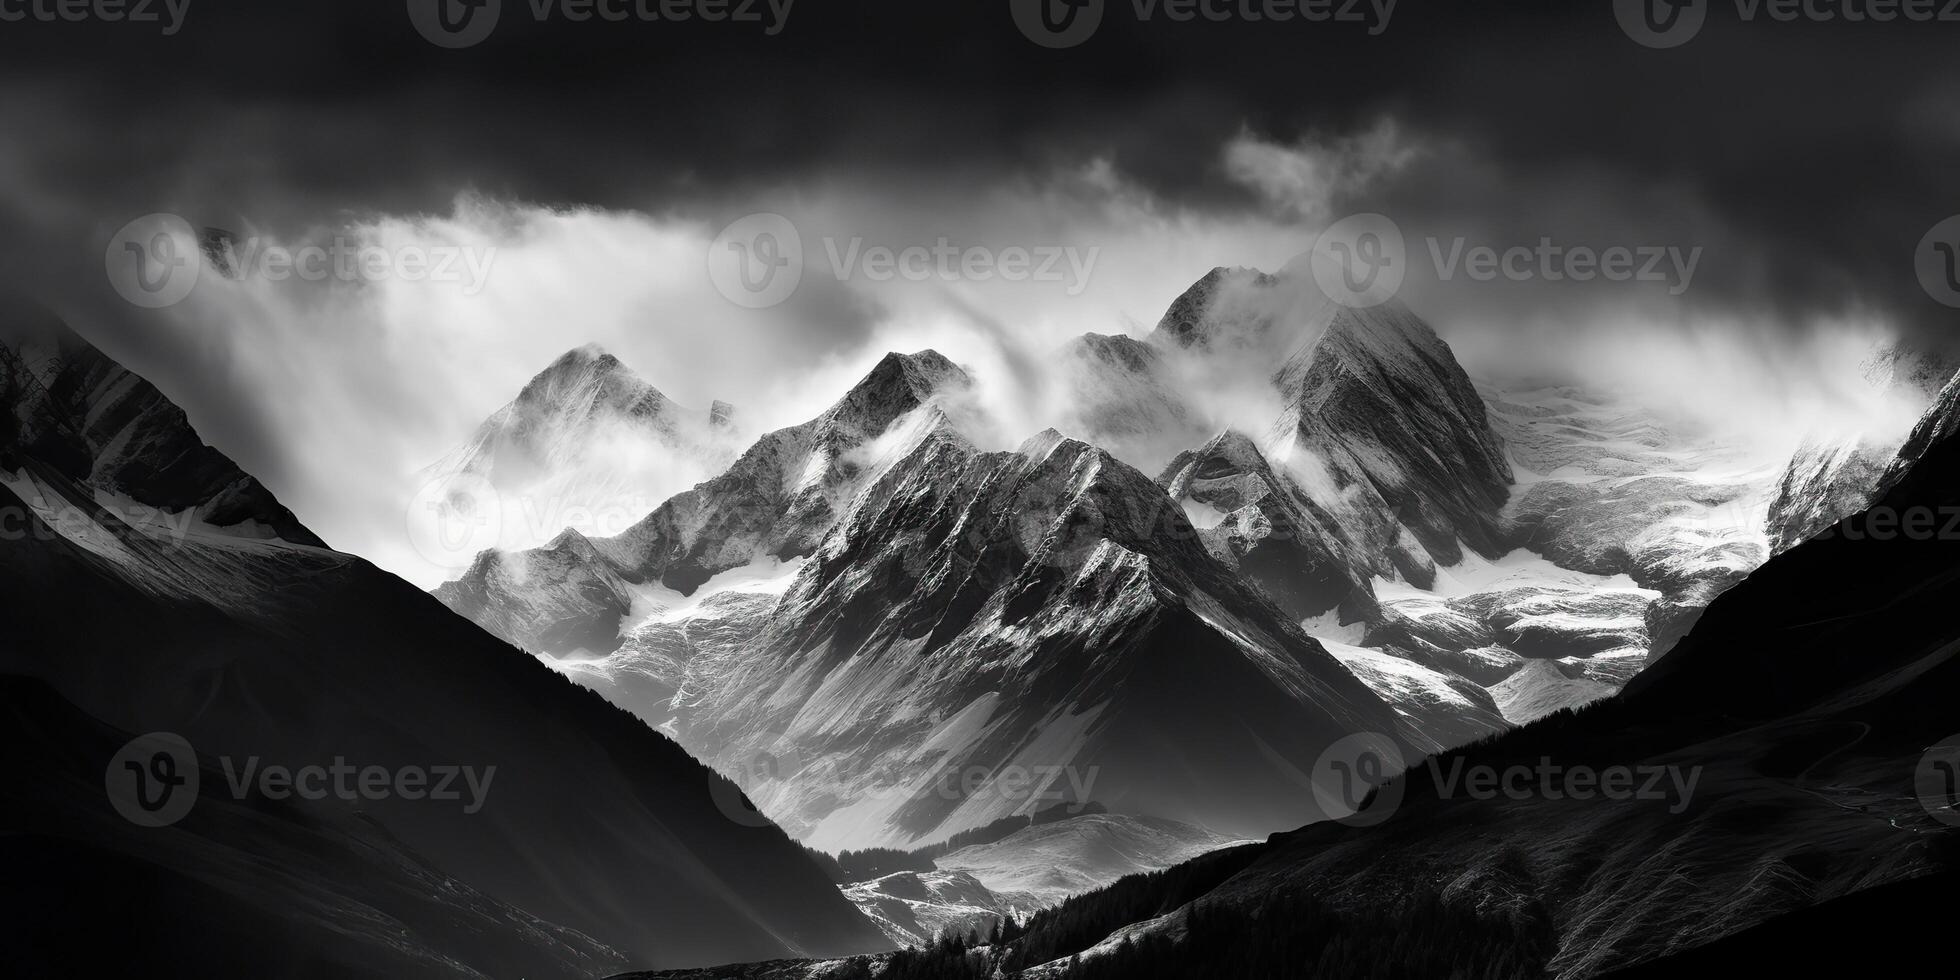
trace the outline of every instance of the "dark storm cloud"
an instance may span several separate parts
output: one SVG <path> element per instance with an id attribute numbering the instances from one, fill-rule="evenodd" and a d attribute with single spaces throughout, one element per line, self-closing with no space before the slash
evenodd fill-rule
<path id="1" fill-rule="evenodd" d="M 1702 35 L 1677 50 L 1648 50 L 1624 36 L 1607 2 L 1479 3 L 1403 0 L 1379 37 L 1357 24 L 1137 21 L 1130 0 L 1110 2 L 1098 34 L 1077 49 L 1045 50 L 1019 35 L 1006 3 L 800 2 L 774 37 L 757 24 L 533 22 L 531 0 L 508 0 L 496 33 L 474 49 L 441 51 L 415 33 L 402 1 L 253 3 L 195 0 L 175 37 L 133 24 L 0 24 L 0 68 L 16 109 L 7 140 L 26 143 L 36 191 L 95 202 L 111 214 L 143 213 L 173 201 L 252 214 L 260 223 L 305 222 L 343 210 L 412 211 L 441 208 L 459 186 L 523 201 L 653 207 L 699 203 L 825 173 L 857 173 L 954 189 L 971 180 L 1098 154 L 1166 199 L 1225 207 L 1254 205 L 1218 168 L 1219 144 L 1244 129 L 1281 143 L 1304 132 L 1342 132 L 1389 113 L 1414 129 L 1463 137 L 1518 174 L 1553 175 L 1577 167 L 1613 176 L 1600 187 L 1667 186 L 1693 194 L 1758 249 L 1750 288 L 1798 308 L 1870 303 L 1935 324 L 1941 311 L 1918 293 L 1907 258 L 1923 231 L 1960 206 L 1946 185 L 1960 154 L 1953 51 L 1960 24 L 1740 24 L 1729 3 L 1715 3 Z"/>
<path id="2" fill-rule="evenodd" d="M 801 1 L 775 37 L 756 24 L 532 22 L 531 0 L 508 0 L 495 35 L 469 50 L 440 50 L 415 33 L 402 1 L 193 2 L 181 31 L 168 38 L 137 24 L 0 23 L 1 178 L 12 184 L 5 276 L 48 291 L 93 280 L 101 242 L 123 219 L 161 209 L 290 234 L 348 214 L 441 212 L 461 187 L 512 201 L 628 207 L 714 219 L 789 185 L 840 175 L 951 196 L 974 184 L 1100 157 L 1165 201 L 1229 211 L 1266 206 L 1221 168 L 1221 146 L 1242 132 L 1282 145 L 1303 135 L 1351 132 L 1382 118 L 1472 152 L 1488 174 L 1466 176 L 1434 158 L 1382 196 L 1343 203 L 1428 216 L 1468 211 L 1462 223 L 1526 241 L 1548 232 L 1612 242 L 1657 228 L 1721 243 L 1690 301 L 1789 318 L 1873 308 L 1933 331 L 1952 322 L 1918 287 L 1909 257 L 1923 232 L 1960 206 L 1950 182 L 1960 158 L 1958 24 L 1743 24 L 1720 2 L 1699 37 L 1672 51 L 1637 46 L 1619 30 L 1607 1 L 1498 4 L 1402 0 L 1378 37 L 1357 24 L 1137 21 L 1130 0 L 1112 0 L 1097 36 L 1073 50 L 1042 49 L 1016 31 L 1005 0 L 958 3 Z"/>

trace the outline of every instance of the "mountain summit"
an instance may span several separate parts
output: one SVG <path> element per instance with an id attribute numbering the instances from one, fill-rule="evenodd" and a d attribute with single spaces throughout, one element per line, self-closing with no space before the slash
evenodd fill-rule
<path id="1" fill-rule="evenodd" d="M 66 903 L 63 915 L 89 924 L 92 949 L 62 948 L 63 967 L 22 966 L 34 975 L 69 969 L 77 957 L 155 975 L 283 975 L 460 978 L 512 973 L 569 980 L 641 966 L 672 966 L 863 952 L 887 945 L 802 850 L 749 808 L 740 791 L 658 734 L 364 561 L 324 549 L 250 478 L 199 440 L 176 409 L 139 379 L 72 338 L 48 345 L 0 344 L 9 425 L 0 428 L 0 509 L 21 532 L 0 543 L 0 595 L 5 595 L 10 638 L 0 663 L 13 676 L 0 723 L 22 777 L 5 797 L 13 888 Z M 201 771 L 188 817 L 169 827 L 141 826 L 116 814 L 103 782 L 116 746 L 143 732 L 169 732 L 187 743 L 175 775 Z M 483 777 L 472 809 L 436 792 L 435 775 L 401 792 L 378 790 L 368 771 L 433 773 L 466 766 Z M 273 770 L 291 774 L 346 765 L 362 772 L 359 788 L 312 797 L 301 779 L 275 784 Z M 168 525 L 131 517 L 147 506 L 183 508 L 200 520 Z M 74 889 L 93 868 L 117 875 L 117 889 Z M 129 917 L 132 903 L 162 918 Z"/>
<path id="2" fill-rule="evenodd" d="M 452 484 L 461 479 L 483 480 L 508 506 L 506 547 L 532 547 L 553 538 L 568 525 L 593 534 L 615 534 L 653 509 L 660 491 L 674 492 L 725 467 L 734 457 L 733 407 L 717 401 L 708 411 L 678 405 L 596 344 L 568 351 L 527 383 L 515 398 L 484 421 L 468 441 L 422 472 L 421 479 L 428 484 Z"/>
<path id="3" fill-rule="evenodd" d="M 808 554 L 864 481 L 881 439 L 938 397 L 959 393 L 970 383 L 964 372 L 937 352 L 887 355 L 837 403 L 813 420 L 764 435 L 718 475 L 660 504 L 621 533 L 579 544 L 560 537 L 543 549 L 514 553 L 484 552 L 461 578 L 436 590 L 436 595 L 455 610 L 534 652 L 604 654 L 619 646 L 625 614 L 647 588 L 691 594 L 714 576 L 763 560 L 788 560 Z"/>

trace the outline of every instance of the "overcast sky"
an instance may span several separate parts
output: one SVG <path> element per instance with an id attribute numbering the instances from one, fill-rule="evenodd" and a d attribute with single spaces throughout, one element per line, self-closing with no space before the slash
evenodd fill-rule
<path id="1" fill-rule="evenodd" d="M 1794 414 L 1856 414 L 1846 362 L 1888 334 L 1943 341 L 1956 315 L 1922 289 L 1913 258 L 1929 228 L 1960 209 L 1960 23 L 1782 23 L 1715 2 L 1694 39 L 1665 51 L 1630 39 L 1607 1 L 1490 4 L 1402 0 L 1383 23 L 1178 22 L 1117 0 L 1085 44 L 1057 51 L 1017 30 L 1008 2 L 798 2 L 779 23 L 534 21 L 532 0 L 508 0 L 489 39 L 457 51 L 418 35 L 402 0 L 190 1 L 174 34 L 142 23 L 0 21 L 0 286 L 36 298 L 183 404 L 204 436 L 260 476 L 328 541 L 399 568 L 399 515 L 412 472 L 445 453 L 559 352 L 597 341 L 682 403 L 730 400 L 755 427 L 801 421 L 888 350 L 930 347 L 1004 378 L 1081 331 L 1146 333 L 1183 288 L 1218 264 L 1279 269 L 1345 214 L 1391 216 L 1409 243 L 1408 299 L 1480 372 L 1571 370 L 1619 383 L 1645 373 L 1657 391 L 1696 407 L 1786 424 Z M 104 273 L 104 252 L 128 221 L 170 213 L 261 247 L 354 242 L 392 250 L 456 248 L 484 263 L 481 282 L 203 280 L 184 302 L 154 311 L 124 303 Z M 1437 281 L 1435 255 L 1458 240 L 1494 246 L 1699 250 L 1690 282 Z M 970 251 L 1053 247 L 1093 261 L 1082 281 L 835 281 L 824 248 L 932 246 L 943 238 Z M 801 288 L 783 306 L 751 311 L 723 298 L 706 270 L 720 228 L 752 211 L 790 216 L 811 253 Z"/>

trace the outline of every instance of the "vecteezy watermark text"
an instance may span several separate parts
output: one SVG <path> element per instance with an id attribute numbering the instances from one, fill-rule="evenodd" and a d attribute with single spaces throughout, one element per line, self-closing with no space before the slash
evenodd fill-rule
<path id="1" fill-rule="evenodd" d="M 1813 535 L 1811 540 L 1826 540 L 1840 538 L 1849 541 L 1927 541 L 1960 542 L 1960 506 L 1916 506 L 1902 509 L 1880 504 Z"/>
<path id="2" fill-rule="evenodd" d="M 239 767 L 230 756 L 221 759 L 226 784 L 235 798 L 246 798 L 255 785 L 259 794 L 274 801 L 292 798 L 310 801 L 334 799 L 350 802 L 376 802 L 394 798 L 411 801 L 460 802 L 463 814 L 476 814 L 484 807 L 497 767 L 493 765 L 480 769 L 464 765 L 409 765 L 391 768 L 375 765 L 358 766 L 337 755 L 329 764 L 294 767 L 261 764 L 260 758 L 252 755 Z"/>
<path id="3" fill-rule="evenodd" d="M 1859 24 L 1914 23 L 1960 23 L 1960 0 L 1731 0 L 1737 20 L 1748 25 L 1761 21 Z M 1677 47 L 1693 39 L 1705 25 L 1712 0 L 1614 0 L 1614 16 L 1626 35 L 1644 46 L 1661 49 Z"/>
<path id="4" fill-rule="evenodd" d="M 711 794 L 718 808 L 730 819 L 747 826 L 765 826 L 770 818 L 759 810 L 744 791 L 765 790 L 791 780 L 851 805 L 902 803 L 931 798 L 955 804 L 984 799 L 1000 812 L 1029 813 L 1061 808 L 1074 813 L 1090 803 L 1101 767 L 1066 764 L 979 764 L 951 765 L 899 779 L 825 786 L 827 767 L 809 765 L 794 752 L 779 754 L 765 751 L 733 764 L 729 782 L 711 784 Z"/>
<path id="5" fill-rule="evenodd" d="M 389 247 L 338 235 L 327 241 L 291 246 L 253 236 L 242 240 L 212 228 L 200 233 L 182 216 L 158 212 L 127 223 L 111 238 L 104 255 L 106 276 L 117 293 L 130 303 L 150 310 L 171 306 L 186 300 L 207 273 L 228 279 L 254 279 L 277 283 L 292 281 L 370 283 L 392 280 L 410 283 L 454 284 L 467 296 L 477 295 L 487 282 L 497 255 L 496 246 L 434 245 L 411 244 Z"/>
<path id="6" fill-rule="evenodd" d="M 484 286 L 496 257 L 497 247 L 437 246 L 411 245 L 389 248 L 336 235 L 325 243 L 290 247 L 254 237 L 224 244 L 225 272 L 232 278 L 258 278 L 273 282 L 296 280 L 310 282 L 336 281 L 349 283 L 391 280 L 455 284 L 461 286 L 464 295 L 476 295 Z"/>
<path id="7" fill-rule="evenodd" d="M 599 503 L 557 495 L 501 492 L 480 475 L 466 472 L 441 476 L 424 483 L 410 501 L 406 511 L 406 528 L 411 546 L 431 564 L 452 571 L 467 568 L 476 556 L 507 541 L 535 542 L 547 540 L 568 529 L 590 538 L 609 538 L 627 531 L 653 512 L 658 503 L 650 497 L 630 494 Z"/>
<path id="8" fill-rule="evenodd" d="M 1678 295 L 1688 289 L 1703 251 L 1699 245 L 1690 249 L 1660 245 L 1591 247 L 1562 245 L 1545 236 L 1534 246 L 1496 247 L 1482 244 L 1466 246 L 1466 239 L 1459 236 L 1446 243 L 1433 237 L 1426 240 L 1439 280 L 1450 281 L 1459 273 L 1479 283 L 1503 279 L 1514 281 L 1542 280 L 1549 282 L 1575 281 L 1650 282 L 1665 284 L 1671 295 Z"/>
<path id="9" fill-rule="evenodd" d="M 928 242 L 890 244 L 867 241 L 863 236 L 825 236 L 819 252 L 833 277 L 842 282 L 973 282 L 1050 283 L 1060 285 L 1069 297 L 1085 291 L 1100 254 L 1100 248 L 1053 244 L 995 246 L 964 244 L 942 236 Z M 746 216 L 725 227 L 710 245 L 707 265 L 715 288 L 731 302 L 753 309 L 775 306 L 791 298 L 805 276 L 809 251 L 796 225 L 778 213 L 759 213 Z"/>
<path id="10" fill-rule="evenodd" d="M 463 765 L 357 765 L 338 755 L 328 763 L 297 766 L 264 763 L 259 756 L 248 757 L 241 763 L 226 755 L 218 759 L 223 773 L 222 783 L 234 800 L 252 799 L 321 801 L 331 799 L 349 803 L 378 802 L 393 799 L 461 804 L 462 813 L 474 815 L 484 809 L 497 766 L 478 767 Z M 133 738 L 111 758 L 104 772 L 105 790 L 112 807 L 134 824 L 163 828 L 188 816 L 205 784 L 196 753 L 188 741 L 175 733 L 159 732 Z"/>
<path id="11" fill-rule="evenodd" d="M 86 541 L 96 537 L 113 538 L 116 523 L 142 529 L 151 540 L 169 545 L 181 545 L 189 538 L 196 523 L 196 512 L 191 510 L 173 511 L 142 504 L 99 505 L 92 512 L 69 503 L 44 508 L 0 505 L 0 542 L 71 540 Z"/>
<path id="12" fill-rule="evenodd" d="M 1653 764 L 1597 766 L 1563 764 L 1548 756 L 1531 763 L 1478 764 L 1459 754 L 1445 761 L 1434 756 L 1423 764 L 1437 799 L 1578 801 L 1638 801 L 1665 804 L 1670 815 L 1681 815 L 1693 802 L 1703 768 Z M 1388 820 L 1399 807 L 1415 772 L 1407 772 L 1396 741 L 1378 733 L 1358 733 L 1335 742 L 1320 754 L 1311 773 L 1312 786 L 1323 813 L 1330 819 L 1357 826 L 1370 826 Z"/>
<path id="13" fill-rule="evenodd" d="M 1665 802 L 1670 815 L 1679 815 L 1690 806 L 1703 769 L 1698 766 L 1686 768 L 1668 765 L 1611 766 L 1603 768 L 1562 765 L 1545 756 L 1534 765 L 1489 766 L 1473 765 L 1459 755 L 1445 765 L 1432 758 L 1426 765 L 1441 799 L 1464 798 L 1483 801 L 1497 799 L 1522 800 L 1540 798 L 1551 801 L 1626 800 Z"/>
<path id="14" fill-rule="evenodd" d="M 70 23 L 93 22 L 159 25 L 163 36 L 174 36 L 183 28 L 192 0 L 0 0 L 0 23 L 20 23 L 30 21 L 42 23 Z"/>
<path id="15" fill-rule="evenodd" d="M 1362 27 L 1370 37 L 1379 35 L 1388 29 L 1398 0 L 1128 0 L 1132 15 L 1138 23 L 1161 20 L 1179 23 L 1219 23 L 1235 21 L 1272 24 L 1349 25 Z M 1011 16 L 1026 38 L 1044 47 L 1060 49 L 1077 46 L 1092 37 L 1105 18 L 1106 0 L 1009 0 Z"/>
<path id="16" fill-rule="evenodd" d="M 1456 280 L 1567 283 L 1655 283 L 1675 297 L 1689 290 L 1704 253 L 1703 247 L 1660 244 L 1607 245 L 1569 244 L 1545 235 L 1532 244 L 1497 244 L 1473 242 L 1463 235 L 1448 239 L 1429 235 L 1423 242 L 1436 280 L 1446 282 Z M 1325 295 L 1353 308 L 1367 308 L 1387 301 L 1398 292 L 1410 270 L 1411 254 L 1400 227 L 1385 215 L 1368 213 L 1345 217 L 1322 232 L 1308 256 L 1313 274 Z"/>
<path id="17" fill-rule="evenodd" d="M 534 22 L 561 21 L 572 23 L 643 24 L 728 23 L 760 26 L 766 36 L 775 36 L 784 31 L 796 0 L 521 0 Z M 467 48 L 487 40 L 500 22 L 506 3 L 518 8 L 520 0 L 407 0 L 410 22 L 425 39 L 438 46 L 454 49 Z"/>

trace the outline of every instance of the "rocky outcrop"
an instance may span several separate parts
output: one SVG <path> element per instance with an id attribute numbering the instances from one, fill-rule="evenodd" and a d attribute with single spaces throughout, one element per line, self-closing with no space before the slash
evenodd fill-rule
<path id="1" fill-rule="evenodd" d="M 1527 534 L 1526 545 L 1561 566 L 1603 576 L 1624 575 L 1639 587 L 1661 593 L 1647 619 L 1649 648 L 1659 652 L 1683 635 L 1712 599 L 1741 580 L 1768 558 L 1757 510 L 1758 490 L 1746 483 L 1713 482 L 1677 477 L 1643 477 L 1634 479 L 1579 482 L 1545 481 L 1529 487 L 1513 510 Z"/>
<path id="2" fill-rule="evenodd" d="M 1387 702 L 1410 727 L 1438 746 L 1461 746 L 1506 730 L 1511 724 L 1489 690 L 1447 669 L 1432 667 L 1396 653 L 1322 640 L 1338 660 Z"/>
<path id="3" fill-rule="evenodd" d="M 1801 445 L 1779 479 L 1768 508 L 1767 523 L 1771 554 L 1780 554 L 1836 524 L 1840 520 L 1864 510 L 1878 492 L 1885 473 L 1898 454 L 1900 442 L 1863 434 L 1835 439 L 1810 439 Z"/>
<path id="4" fill-rule="evenodd" d="M 717 689 L 764 624 L 778 597 L 773 592 L 732 589 L 708 595 L 690 608 L 673 612 L 657 609 L 627 632 L 616 650 L 603 656 L 572 656 L 548 661 L 558 670 L 655 727 L 672 731 L 677 713 L 687 710 L 706 693 Z"/>
<path id="5" fill-rule="evenodd" d="M 723 473 L 669 500 L 618 536 L 585 540 L 562 539 L 539 551 L 481 555 L 463 577 L 436 590 L 435 595 L 456 611 L 531 651 L 556 655 L 607 653 L 618 647 L 635 591 L 655 587 L 691 594 L 714 576 L 760 561 L 790 559 L 809 554 L 885 455 L 881 440 L 903 438 L 897 428 L 938 397 L 963 390 L 969 382 L 963 370 L 929 350 L 916 355 L 888 355 L 842 399 L 815 420 L 764 435 Z"/>
<path id="6" fill-rule="evenodd" d="M 16 473 L 29 461 L 110 498 L 121 498 L 137 506 L 180 517 L 239 538 L 273 538 L 300 545 L 323 546 L 262 484 L 198 438 L 183 412 L 152 385 L 106 357 L 46 313 L 9 311 L 0 327 L 0 473 Z"/>
<path id="7" fill-rule="evenodd" d="M 1249 578 L 1295 620 L 1337 611 L 1342 623 L 1375 619 L 1379 613 L 1372 586 L 1374 576 L 1402 573 L 1418 577 L 1427 570 L 1426 560 L 1399 548 L 1376 553 L 1349 536 L 1345 527 L 1306 493 L 1291 476 L 1273 468 L 1249 437 L 1229 431 L 1173 460 L 1160 480 L 1199 533 L 1208 551 Z"/>
<path id="8" fill-rule="evenodd" d="M 1953 607 L 1960 597 L 1951 542 L 1869 533 L 1868 516 L 1960 504 L 1960 445 L 1929 438 L 1926 447 L 1871 512 L 1852 517 L 1845 534 L 1822 537 L 1779 555 L 1715 602 L 1690 635 L 1609 701 L 1457 751 L 1405 779 L 1392 817 L 1371 827 L 1318 824 L 1281 836 L 1220 871 L 1221 885 L 1157 905 L 1145 890 L 1132 924 L 1104 923 L 1112 936 L 1177 938 L 1197 916 L 1240 916 L 1232 939 L 1256 943 L 1273 928 L 1288 896 L 1314 896 L 1316 912 L 1355 926 L 1374 922 L 1381 967 L 1404 962 L 1409 908 L 1418 902 L 1482 935 L 1508 920 L 1530 925 L 1485 962 L 1504 972 L 1591 978 L 1656 961 L 1642 976 L 1683 975 L 1666 957 L 1699 947 L 1713 950 L 1775 918 L 1932 874 L 1933 886 L 1857 919 L 1878 937 L 1899 921 L 1899 910 L 1950 889 L 1952 858 L 1943 845 L 1952 794 L 1941 743 L 1952 736 L 1951 706 L 1960 689 Z M 1846 947 L 1853 968 L 1873 958 L 1874 942 L 1839 942 L 1828 917 L 1798 914 L 1809 934 L 1786 929 L 1744 951 L 1791 950 L 1777 962 L 1799 974 L 1817 957 L 1801 940 Z M 1574 679 L 1542 659 L 1516 678 L 1517 708 Z M 1525 792 L 1465 793 L 1463 783 L 1430 774 L 1481 770 L 1522 775 Z M 1917 968 L 1911 952 L 1879 956 L 1889 974 Z M 1599 793 L 1601 771 L 1624 773 L 1622 793 Z M 1910 917 L 1918 937 L 1935 917 Z M 1654 775 L 1647 790 L 1632 789 L 1642 771 Z M 1541 774 L 1586 772 L 1582 783 Z M 1755 966 L 1760 957 L 1718 957 Z M 1218 866 L 1187 865 L 1193 875 Z"/>
<path id="9" fill-rule="evenodd" d="M 1275 427 L 1274 456 L 1308 475 L 1308 482 L 1367 501 L 1357 508 L 1381 523 L 1405 527 L 1437 563 L 1451 566 L 1462 559 L 1462 544 L 1489 558 L 1510 551 L 1510 536 L 1500 513 L 1509 497 L 1513 474 L 1501 441 L 1490 427 L 1483 401 L 1449 349 L 1427 325 L 1396 302 L 1363 311 L 1336 308 L 1323 331 L 1291 357 L 1275 379 L 1290 406 Z"/>
<path id="10" fill-rule="evenodd" d="M 1349 733 L 1405 730 L 1386 705 L 1250 585 L 1207 553 L 1178 506 L 1154 482 L 1100 450 L 1049 431 L 1010 453 L 979 453 L 947 427 L 921 433 L 901 459 L 863 490 L 777 606 L 748 659 L 680 721 L 681 740 L 707 758 L 736 769 L 755 757 L 789 760 L 793 778 L 757 773 L 745 786 L 760 805 L 820 848 L 916 845 L 1068 799 L 1121 800 L 1126 807 L 1246 835 L 1317 807 L 1310 786 L 1297 780 L 1326 746 Z"/>
<path id="11" fill-rule="evenodd" d="M 1364 642 L 1387 653 L 1478 686 L 1504 724 L 1525 724 L 1562 707 L 1577 707 L 1615 692 L 1648 661 L 1650 611 L 1656 601 L 1653 593 L 1632 589 L 1587 588 L 1536 584 L 1510 586 L 1453 597 L 1398 597 L 1385 603 L 1382 621 L 1368 630 Z M 1487 729 L 1489 719 L 1475 711 L 1461 713 L 1473 728 Z M 1465 738 L 1447 744 L 1466 744 Z"/>

